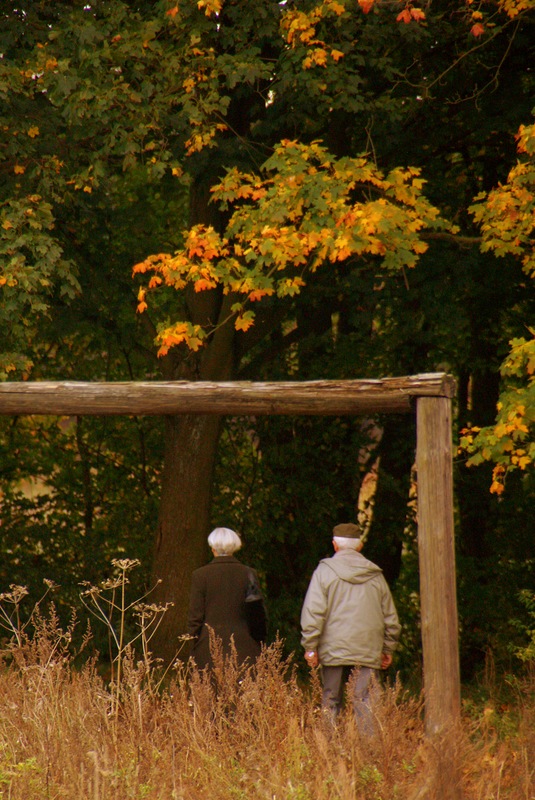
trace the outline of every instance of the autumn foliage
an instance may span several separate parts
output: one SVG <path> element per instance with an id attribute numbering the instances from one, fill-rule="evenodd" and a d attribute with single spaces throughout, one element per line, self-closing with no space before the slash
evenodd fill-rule
<path id="1" fill-rule="evenodd" d="M 381 268 L 388 272 L 413 267 L 428 245 L 421 238 L 422 231 L 447 226 L 423 194 L 424 182 L 417 168 L 395 169 L 385 176 L 367 157 L 336 159 L 319 143 L 304 145 L 294 141 L 283 141 L 263 167 L 261 175 L 245 174 L 235 168 L 229 169 L 221 182 L 212 188 L 213 200 L 230 216 L 225 232 L 221 235 L 210 226 L 196 225 L 184 234 L 184 248 L 174 253 L 151 256 L 134 267 L 134 273 L 154 273 L 147 285 L 140 290 L 138 311 L 147 309 L 147 293 L 165 285 L 182 291 L 189 283 L 198 292 L 218 288 L 235 299 L 231 309 L 236 330 L 247 330 L 254 322 L 253 303 L 274 295 L 281 298 L 298 294 L 306 284 L 307 276 L 331 264 L 365 258 L 380 259 Z M 195 351 L 211 331 L 180 322 L 159 331 L 160 355 L 165 354 L 172 345 L 184 342 Z"/>
<path id="2" fill-rule="evenodd" d="M 504 490 L 507 473 L 517 470 L 523 472 L 535 462 L 535 328 L 527 325 L 527 336 L 513 339 L 510 343 L 511 349 L 501 367 L 503 388 L 497 408 L 496 425 L 482 429 L 472 428 L 462 431 L 461 448 L 470 453 L 469 464 L 476 465 L 485 461 L 495 462 L 491 492 L 501 494 Z M 488 193 L 479 194 L 471 210 L 483 233 L 482 251 L 493 251 L 497 257 L 511 255 L 520 259 L 523 269 L 531 281 L 535 280 L 535 125 L 521 126 L 517 136 L 519 160 L 509 173 L 507 181 Z"/>

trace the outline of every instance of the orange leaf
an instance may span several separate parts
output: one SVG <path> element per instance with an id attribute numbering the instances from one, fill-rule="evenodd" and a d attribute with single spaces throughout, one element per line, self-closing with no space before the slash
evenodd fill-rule
<path id="1" fill-rule="evenodd" d="M 484 26 L 484 25 L 480 23 L 477 23 L 472 26 L 471 31 L 470 31 L 473 36 L 477 38 L 483 35 L 485 31 Z"/>
<path id="2" fill-rule="evenodd" d="M 210 289 L 215 288 L 216 282 L 207 279 L 201 278 L 194 283 L 194 288 L 195 292 L 199 292 Z"/>
<path id="3" fill-rule="evenodd" d="M 263 297 L 267 295 L 273 294 L 273 290 L 264 290 L 258 289 L 250 292 L 248 296 L 249 301 L 253 302 L 259 300 Z"/>
<path id="4" fill-rule="evenodd" d="M 166 14 L 167 15 L 171 17 L 175 17 L 177 15 L 179 8 L 178 10 L 178 5 L 167 11 Z"/>
<path id="5" fill-rule="evenodd" d="M 407 24 L 411 22 L 411 15 L 409 9 L 405 8 L 396 18 L 396 21 L 401 22 L 403 22 Z"/>
<path id="6" fill-rule="evenodd" d="M 362 10 L 365 14 L 369 13 L 374 4 L 374 0 L 358 0 L 358 3 Z"/>

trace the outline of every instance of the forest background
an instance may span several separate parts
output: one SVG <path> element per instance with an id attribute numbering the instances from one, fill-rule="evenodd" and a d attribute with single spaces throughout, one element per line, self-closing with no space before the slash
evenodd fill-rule
<path id="1" fill-rule="evenodd" d="M 0 265 L 3 380 L 292 380 L 370 378 L 447 370 L 458 380 L 453 437 L 460 448 L 455 461 L 455 510 L 462 677 L 468 681 L 491 662 L 506 672 L 518 670 L 533 641 L 534 544 L 534 256 L 534 2 L 407 2 L 395 0 L 255 1 L 238 0 L 2 2 L 0 6 Z M 317 560 L 329 554 L 332 525 L 355 518 L 361 489 L 372 478 L 377 484 L 365 555 L 381 565 L 393 589 L 404 628 L 396 669 L 417 684 L 420 659 L 413 419 L 394 415 L 374 418 L 20 417 L 0 421 L 1 519 L 0 592 L 20 584 L 28 587 L 27 609 L 43 594 L 43 578 L 59 585 L 52 597 L 63 619 L 80 603 L 81 582 L 97 584 L 113 574 L 112 559 L 140 559 L 141 567 L 130 574 L 132 598 L 156 586 L 151 598 L 170 607 L 154 641 L 156 655 L 171 657 L 184 624 L 191 570 L 207 560 L 206 535 L 215 524 L 236 528 L 244 537 L 243 559 L 259 570 L 267 599 L 272 639 L 279 633 L 288 652 L 299 651 L 298 611 Z"/>

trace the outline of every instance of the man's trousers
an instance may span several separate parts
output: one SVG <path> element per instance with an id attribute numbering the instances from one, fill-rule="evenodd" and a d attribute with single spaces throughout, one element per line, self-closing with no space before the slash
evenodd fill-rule
<path id="1" fill-rule="evenodd" d="M 354 688 L 352 700 L 355 718 L 361 731 L 370 736 L 373 732 L 373 720 L 370 705 L 370 689 L 374 683 L 378 682 L 380 671 L 372 668 L 349 665 L 342 665 L 338 666 L 322 666 L 322 679 L 323 689 L 322 702 L 323 708 L 327 711 L 336 719 L 343 702 L 345 686 L 350 675 L 354 672 Z"/>

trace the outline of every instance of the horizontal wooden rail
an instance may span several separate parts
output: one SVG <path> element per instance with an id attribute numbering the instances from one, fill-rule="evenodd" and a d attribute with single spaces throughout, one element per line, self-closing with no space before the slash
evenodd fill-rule
<path id="1" fill-rule="evenodd" d="M 199 381 L 149 382 L 0 382 L 0 414 L 7 415 L 158 415 L 191 414 L 250 415 L 267 414 L 328 415 L 346 415 L 377 412 L 410 412 L 413 408 L 412 397 L 453 397 L 455 393 L 455 380 L 445 373 L 429 373 L 414 376 L 356 380 L 323 380 L 303 382 L 234 382 L 220 383 Z"/>

